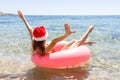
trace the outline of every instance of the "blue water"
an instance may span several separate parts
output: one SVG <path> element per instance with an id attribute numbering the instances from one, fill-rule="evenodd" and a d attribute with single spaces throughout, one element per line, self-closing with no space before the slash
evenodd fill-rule
<path id="1" fill-rule="evenodd" d="M 0 69 L 0 78 L 3 79 L 8 79 L 12 80 L 12 78 L 17 79 L 19 80 L 21 77 L 26 79 L 29 80 L 35 80 L 39 79 L 46 80 L 57 80 L 74 79 L 79 80 L 83 79 L 98 80 L 118 80 L 120 75 L 120 24 L 120 17 L 119 15 L 113 16 L 59 16 L 53 16 L 47 15 L 49 16 L 37 15 L 38 16 L 31 15 L 27 15 L 25 16 L 32 28 L 33 28 L 40 25 L 44 25 L 47 29 L 49 33 L 48 41 L 64 33 L 64 26 L 63 28 L 64 23 L 66 23 L 70 24 L 72 30 L 78 31 L 74 34 L 73 34 L 66 39 L 68 41 L 74 39 L 79 39 L 85 32 L 89 27 L 92 24 L 96 25 L 93 31 L 89 36 L 88 40 L 98 42 L 94 45 L 89 47 L 90 48 L 92 53 L 88 68 L 87 70 L 83 71 L 81 69 L 69 70 L 56 70 L 42 69 L 38 72 L 35 67 L 30 61 L 31 47 L 31 43 L 30 39 L 29 34 L 24 24 L 18 16 L 0 16 Z M 44 75 L 44 76 L 38 76 L 40 75 Z M 34 77 L 29 77 L 32 75 Z M 111 79 L 110 75 L 111 76 L 113 77 Z M 49 75 L 47 76 L 46 77 L 45 75 Z"/>

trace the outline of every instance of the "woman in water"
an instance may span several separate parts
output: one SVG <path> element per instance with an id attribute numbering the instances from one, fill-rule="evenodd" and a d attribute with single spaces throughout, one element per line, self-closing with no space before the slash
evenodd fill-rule
<path id="1" fill-rule="evenodd" d="M 59 37 L 56 38 L 51 41 L 50 44 L 47 45 L 46 42 L 46 38 L 47 40 L 48 33 L 44 26 L 35 27 L 33 30 L 32 28 L 27 21 L 21 11 L 18 11 L 18 15 L 22 20 L 26 26 L 30 34 L 31 39 L 32 43 L 32 46 L 33 52 L 37 52 L 39 55 L 43 56 L 49 54 L 50 54 L 50 52 L 54 46 L 55 46 L 57 42 L 59 42 L 63 40 L 73 33 L 74 33 L 76 32 L 71 30 L 69 25 L 68 24 L 64 24 L 65 32 L 64 34 Z M 94 25 L 91 25 L 90 27 L 84 35 L 78 40 L 73 40 L 71 41 L 67 44 L 60 50 L 62 50 L 71 49 L 69 48 L 77 47 L 81 45 L 85 45 L 86 44 L 91 45 L 96 42 L 86 42 L 86 40 L 88 36 L 92 31 L 94 27 Z"/>

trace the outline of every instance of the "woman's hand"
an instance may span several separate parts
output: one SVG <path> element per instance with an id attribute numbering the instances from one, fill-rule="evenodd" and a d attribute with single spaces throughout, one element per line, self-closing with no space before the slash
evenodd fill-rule
<path id="1" fill-rule="evenodd" d="M 18 12 L 18 16 L 23 20 L 24 17 L 21 11 L 20 10 L 16 11 Z"/>
<path id="2" fill-rule="evenodd" d="M 65 31 L 65 35 L 70 35 L 71 33 L 75 33 L 77 31 L 71 31 L 70 28 L 69 24 L 64 24 Z"/>

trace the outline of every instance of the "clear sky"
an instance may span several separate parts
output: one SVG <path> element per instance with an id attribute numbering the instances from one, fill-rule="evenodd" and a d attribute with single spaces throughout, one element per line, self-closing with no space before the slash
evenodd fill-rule
<path id="1" fill-rule="evenodd" d="M 24 14 L 35 15 L 120 15 L 120 0 L 0 0 L 0 11 L 5 12 L 13 13 L 17 13 L 17 10 L 19 10 L 23 11 Z"/>

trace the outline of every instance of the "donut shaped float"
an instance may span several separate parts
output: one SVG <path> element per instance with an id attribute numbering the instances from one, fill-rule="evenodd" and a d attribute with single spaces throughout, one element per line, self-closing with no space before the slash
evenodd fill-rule
<path id="1" fill-rule="evenodd" d="M 51 54 L 43 56 L 41 56 L 38 54 L 36 52 L 31 55 L 31 61 L 35 64 L 41 67 L 48 68 L 55 68 L 59 69 L 64 68 L 70 68 L 77 67 L 86 62 L 90 59 L 90 49 L 87 47 L 82 45 L 78 47 L 65 50 L 61 51 L 60 51 L 62 47 L 68 43 L 68 42 L 63 41 L 58 43 L 53 47 L 53 48 L 51 52 Z"/>

